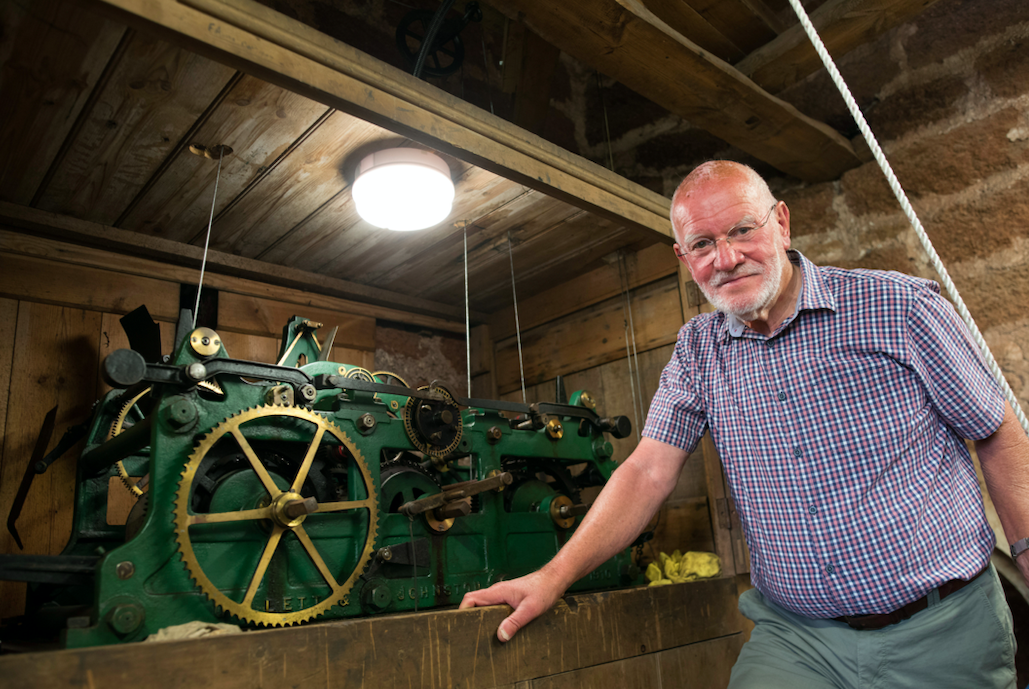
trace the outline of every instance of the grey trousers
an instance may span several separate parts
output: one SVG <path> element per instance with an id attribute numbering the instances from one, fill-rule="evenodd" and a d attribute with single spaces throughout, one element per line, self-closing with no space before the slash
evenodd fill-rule
<path id="1" fill-rule="evenodd" d="M 1011 616 L 996 571 L 993 566 L 969 585 L 906 620 L 879 630 L 855 630 L 841 622 L 801 617 L 770 602 L 755 588 L 740 595 L 739 610 L 756 624 L 749 641 L 744 645 L 731 674 L 730 689 L 905 689 L 910 688 L 1015 689 L 1015 643 Z"/>

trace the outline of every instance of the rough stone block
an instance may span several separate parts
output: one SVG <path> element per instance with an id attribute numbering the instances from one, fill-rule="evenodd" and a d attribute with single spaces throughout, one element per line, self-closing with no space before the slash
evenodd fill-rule
<path id="1" fill-rule="evenodd" d="M 996 96 L 1007 98 L 1017 97 L 1029 92 L 1029 39 L 1003 42 L 989 52 L 983 54 L 975 61 L 975 66 Z"/>
<path id="2" fill-rule="evenodd" d="M 956 205 L 945 209 L 922 221 L 944 263 L 952 263 L 986 257 L 1010 247 L 1015 237 L 1029 237 L 1029 206 L 1024 202 L 1029 196 L 1029 179 L 1024 179 L 1007 190 L 977 197 L 970 203 Z"/>
<path id="3" fill-rule="evenodd" d="M 825 232 L 835 227 L 839 219 L 838 213 L 833 209 L 834 189 L 832 183 L 825 183 L 784 193 L 780 199 L 785 201 L 790 210 L 791 237 L 798 237 Z"/>
<path id="4" fill-rule="evenodd" d="M 917 29 L 905 42 L 905 50 L 910 68 L 917 69 L 926 65 L 940 62 L 962 50 L 974 46 L 985 37 L 1005 31 L 1011 26 L 1027 21 L 1026 0 L 941 0 L 916 18 L 914 23 Z"/>
<path id="5" fill-rule="evenodd" d="M 963 79 L 955 75 L 949 75 L 926 84 L 922 84 L 893 94 L 864 113 L 871 129 L 878 138 L 885 140 L 894 139 L 907 132 L 922 126 L 954 116 L 957 112 L 956 102 L 967 94 L 968 88 Z"/>

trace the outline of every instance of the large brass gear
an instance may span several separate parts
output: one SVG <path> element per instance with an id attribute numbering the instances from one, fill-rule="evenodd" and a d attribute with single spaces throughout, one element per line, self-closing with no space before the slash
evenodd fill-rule
<path id="1" fill-rule="evenodd" d="M 420 391 L 430 391 L 440 394 L 441 400 L 427 400 L 410 397 L 403 411 L 404 428 L 409 440 L 420 451 L 434 459 L 441 459 L 450 455 L 459 446 L 463 433 L 463 424 L 460 410 L 451 393 L 441 386 L 433 385 L 419 388 Z"/>
<path id="2" fill-rule="evenodd" d="M 341 429 L 319 414 L 301 407 L 262 406 L 240 412 L 220 422 L 197 444 L 182 473 L 174 509 L 177 542 L 184 565 L 203 593 L 224 611 L 245 622 L 269 626 L 287 626 L 302 623 L 325 613 L 334 605 L 347 603 L 348 594 L 370 561 L 377 536 L 379 509 L 375 482 L 365 458 Z M 226 443 L 234 441 L 241 452 L 240 460 L 245 468 L 232 475 L 248 474 L 245 478 L 266 495 L 255 505 L 240 505 L 225 511 L 194 512 L 191 505 L 192 495 L 201 465 L 216 443 L 224 439 Z M 274 582 L 264 586 L 266 575 L 283 577 L 281 573 L 269 575 L 269 566 L 278 551 L 280 559 L 302 551 L 307 559 L 299 564 L 320 575 L 321 582 L 315 585 L 322 591 L 327 586 L 330 592 L 320 600 L 312 593 L 313 604 L 303 607 L 307 597 L 297 597 L 299 608 L 275 611 L 255 605 L 259 591 L 267 592 Z M 288 419 L 300 419 L 302 428 L 309 424 L 314 430 L 295 478 L 276 476 L 286 487 L 279 486 L 246 435 L 267 432 L 273 422 L 278 428 L 292 423 Z M 216 574 L 229 565 L 229 558 L 210 552 L 220 545 L 219 536 L 203 538 L 208 524 L 217 530 L 228 523 L 246 529 L 255 543 L 267 539 L 260 551 L 246 552 L 251 562 L 257 560 L 245 592 L 237 586 L 235 599 L 215 585 L 200 560 L 204 559 Z M 353 461 L 353 467 L 347 467 L 347 475 L 359 478 L 349 490 L 348 500 L 316 503 L 314 510 L 300 515 L 295 510 L 303 503 L 308 510 L 314 500 L 301 494 L 317 452 L 324 441 L 342 461 Z M 364 539 L 358 538 L 360 554 L 355 561 L 335 562 L 336 571 L 325 561 L 331 545 L 341 550 L 340 539 L 333 535 L 333 529 L 364 522 Z M 316 515 L 325 515 L 311 522 L 313 537 L 304 526 L 304 521 Z M 353 519 L 355 511 L 367 511 L 367 520 Z M 238 558 L 232 562 L 236 571 L 248 564 Z M 253 538 L 255 526 L 266 535 Z M 300 547 L 286 541 L 292 533 Z M 231 546 L 246 551 L 246 544 Z M 324 539 L 321 550 L 315 541 Z"/>

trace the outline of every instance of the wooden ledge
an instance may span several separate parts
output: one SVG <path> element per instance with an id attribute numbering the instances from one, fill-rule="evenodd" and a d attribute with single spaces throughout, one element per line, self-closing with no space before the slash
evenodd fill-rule
<path id="1" fill-rule="evenodd" d="M 0 672 L 11 686 L 45 687 L 206 687 L 250 689 L 263 686 L 356 687 L 502 687 L 568 672 L 560 686 L 623 686 L 626 674 L 680 673 L 725 678 L 742 642 L 742 619 L 737 612 L 735 579 L 725 578 L 662 587 L 629 589 L 569 596 L 503 646 L 496 640 L 496 630 L 510 609 L 504 606 L 466 610 L 450 609 L 347 620 L 191 640 L 0 656 Z"/>

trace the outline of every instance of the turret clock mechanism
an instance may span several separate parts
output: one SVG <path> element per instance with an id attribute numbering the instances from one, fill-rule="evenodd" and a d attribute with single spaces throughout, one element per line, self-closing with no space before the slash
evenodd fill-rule
<path id="1" fill-rule="evenodd" d="M 141 640 L 162 628 L 196 620 L 232 622 L 245 627 L 294 625 L 318 618 L 341 618 L 456 605 L 465 592 L 533 571 L 554 555 L 587 512 L 582 493 L 606 482 L 616 467 L 606 433 L 625 438 L 630 430 L 626 417 L 601 418 L 589 393 L 576 391 L 567 402 L 527 404 L 459 398 L 439 384 L 410 389 L 399 375 L 328 361 L 333 333 L 319 344 L 316 324 L 295 316 L 285 327 L 278 364 L 231 359 L 215 330 L 189 327 L 190 313 L 183 311 L 172 356 L 154 355 L 153 339 L 127 326 L 133 349 L 115 351 L 104 361 L 104 376 L 115 388 L 95 405 L 92 418 L 79 428 L 87 443 L 78 463 L 72 535 L 61 556 L 0 556 L 0 579 L 30 581 L 26 621 L 57 620 L 65 647 L 81 647 Z M 639 573 L 627 549 L 571 588 L 578 591 L 637 584 Z M 45 458 L 49 433 L 43 433 L 7 523 L 13 535 L 32 478 L 75 442 L 74 430 Z M 119 477 L 139 497 L 125 525 L 108 525 L 106 515 L 112 477 Z"/>

